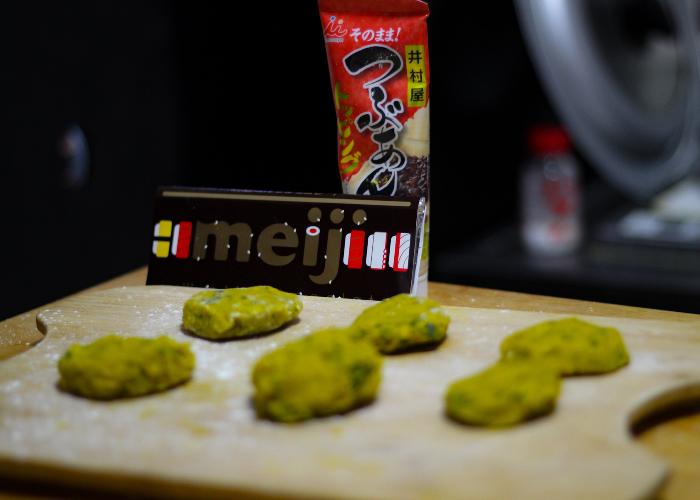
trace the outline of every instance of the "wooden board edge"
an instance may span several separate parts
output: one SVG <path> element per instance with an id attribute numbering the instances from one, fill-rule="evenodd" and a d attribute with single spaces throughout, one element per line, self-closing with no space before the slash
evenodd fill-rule
<path id="1" fill-rule="evenodd" d="M 298 500 L 309 497 L 279 493 L 272 488 L 268 491 L 261 491 L 250 489 L 233 487 L 229 485 L 223 486 L 204 482 L 196 483 L 189 479 L 180 481 L 175 478 L 166 479 L 130 472 L 126 473 L 107 472 L 99 469 L 89 470 L 31 460 L 20 461 L 15 459 L 0 456 L 0 478 L 3 478 L 3 491 L 13 490 L 19 494 L 39 488 L 44 496 L 51 487 L 67 488 L 66 494 L 70 497 L 83 496 L 95 498 L 104 494 L 125 495 L 138 498 L 183 499 L 202 498 L 212 499 L 271 500 L 277 499 Z"/>

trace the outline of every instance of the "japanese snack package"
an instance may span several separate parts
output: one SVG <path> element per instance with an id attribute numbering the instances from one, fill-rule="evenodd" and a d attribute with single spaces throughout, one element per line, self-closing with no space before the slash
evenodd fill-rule
<path id="1" fill-rule="evenodd" d="M 339 168 L 344 192 L 353 194 L 424 197 L 427 208 L 429 194 L 429 73 L 427 27 L 428 5 L 420 0 L 318 0 L 337 116 Z M 428 247 L 428 219 L 426 214 L 421 240 L 419 275 L 414 293 L 427 295 Z"/>

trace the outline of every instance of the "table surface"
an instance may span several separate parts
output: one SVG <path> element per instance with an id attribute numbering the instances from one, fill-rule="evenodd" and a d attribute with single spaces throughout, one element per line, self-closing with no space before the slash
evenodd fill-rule
<path id="1" fill-rule="evenodd" d="M 668 462 L 672 470 L 672 474 L 660 494 L 661 498 L 675 500 L 697 499 L 700 491 L 700 402 L 693 402 L 687 406 L 647 419 L 639 424 L 636 435 L 642 445 Z M 569 314 L 584 314 L 688 322 L 697 323 L 700 339 L 700 316 L 682 313 L 566 299 L 441 283 L 430 283 L 429 296 L 446 305 L 500 309 L 531 310 Z M 28 349 L 42 338 L 35 325 L 36 312 L 44 307 L 39 308 L 0 322 L 0 360 L 13 356 Z M 73 498 L 86 495 L 82 492 L 61 489 L 51 489 L 19 482 L 0 485 L 0 499 L 19 498 Z M 125 286 L 136 286 L 145 284 L 147 268 L 141 268 L 88 289 L 79 293 Z"/>

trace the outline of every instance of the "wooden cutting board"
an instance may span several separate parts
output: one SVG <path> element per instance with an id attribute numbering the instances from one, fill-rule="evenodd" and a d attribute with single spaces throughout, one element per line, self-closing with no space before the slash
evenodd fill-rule
<path id="1" fill-rule="evenodd" d="M 499 341 L 514 330 L 561 315 L 536 312 L 451 307 L 446 309 L 452 318 L 448 340 L 436 351 L 386 357 L 379 397 L 373 405 L 345 415 L 292 426 L 257 420 L 250 404 L 249 367 L 261 354 L 323 326 L 348 324 L 369 302 L 307 297 L 298 322 L 278 333 L 246 341 L 210 342 L 188 336 L 180 328 L 182 303 L 196 290 L 172 287 L 131 287 L 71 297 L 38 314 L 37 323 L 47 337 L 30 351 L 0 363 L 0 474 L 141 493 L 188 497 L 193 495 L 222 496 L 237 494 L 274 497 L 431 498 L 641 498 L 654 494 L 668 470 L 660 460 L 634 443 L 628 428 L 639 417 L 665 405 L 700 396 L 700 335 L 692 323 L 588 316 L 589 321 L 620 328 L 631 353 L 632 365 L 608 376 L 565 378 L 558 407 L 554 415 L 508 430 L 483 430 L 456 425 L 443 416 L 442 396 L 449 382 L 480 370 L 497 359 Z M 198 361 L 192 382 L 164 394 L 124 401 L 95 403 L 57 391 L 57 360 L 70 344 L 88 342 L 111 332 L 149 337 L 165 334 L 190 343 Z"/>

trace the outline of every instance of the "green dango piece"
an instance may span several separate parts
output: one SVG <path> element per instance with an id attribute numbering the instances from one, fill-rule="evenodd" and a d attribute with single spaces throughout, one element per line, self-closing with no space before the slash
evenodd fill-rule
<path id="1" fill-rule="evenodd" d="M 303 306 L 301 299 L 296 295 L 268 286 L 256 286 L 247 288 L 235 288 L 219 290 L 207 290 L 196 293 L 183 305 L 183 327 L 195 335 L 212 340 L 220 340 L 253 336 L 272 331 L 290 322 L 298 316 Z"/>
<path id="2" fill-rule="evenodd" d="M 627 365 L 630 359 L 629 354 L 619 331 L 614 328 L 598 326 L 576 318 L 566 318 L 566 319 L 544 322 L 514 333 L 503 340 L 500 347 L 502 361 L 523 361 L 528 360 L 534 363 L 551 365 L 562 376 L 570 375 L 599 374 L 610 372 Z"/>
<path id="3" fill-rule="evenodd" d="M 458 380 L 450 385 L 445 395 L 445 408 L 447 416 L 460 423 L 475 426 L 498 427 L 508 427 L 549 413 L 554 410 L 560 389 L 560 378 L 555 370 L 545 365 L 540 366 L 530 362 L 499 362 L 477 374 Z"/>
<path id="4" fill-rule="evenodd" d="M 140 396 L 164 391 L 187 381 L 191 378 L 195 363 L 195 358 L 187 343 L 180 343 L 164 335 L 154 339 L 135 337 L 124 337 L 112 334 L 101 338 L 87 345 L 74 344 L 68 348 L 58 361 L 58 367 L 60 378 L 58 385 L 61 390 L 86 398 L 104 400 Z"/>
<path id="5" fill-rule="evenodd" d="M 353 326 L 357 336 L 367 339 L 375 345 L 379 351 L 385 354 L 391 354 L 414 349 L 433 347 L 440 344 L 445 338 L 450 319 L 443 311 L 439 304 L 433 300 L 422 297 L 415 297 L 405 294 L 400 294 L 382 301 L 364 310 L 354 321 Z"/>
<path id="6" fill-rule="evenodd" d="M 262 418 L 288 423 L 343 413 L 367 404 L 374 400 L 380 383 L 382 359 L 372 344 L 352 337 L 348 328 L 327 328 L 286 344 L 266 354 L 255 363 L 252 372 L 252 381 L 255 390 L 253 400 L 257 415 Z"/>

